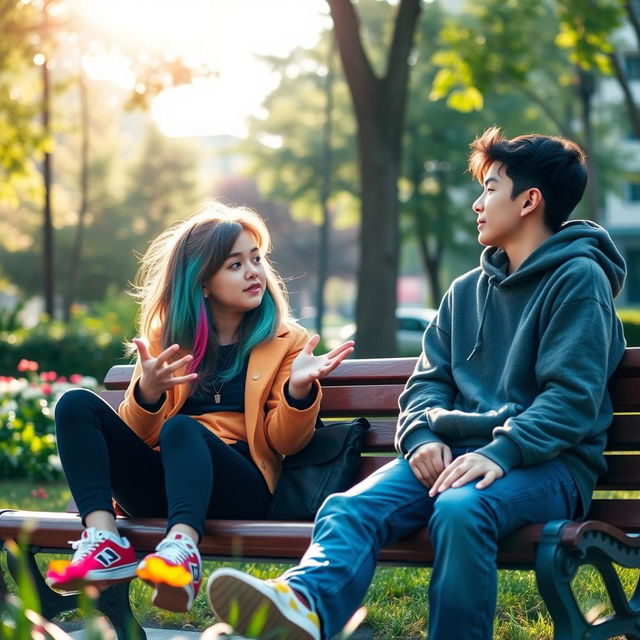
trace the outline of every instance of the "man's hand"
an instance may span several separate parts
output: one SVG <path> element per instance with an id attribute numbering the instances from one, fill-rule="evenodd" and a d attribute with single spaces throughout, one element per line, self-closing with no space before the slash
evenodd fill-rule
<path id="1" fill-rule="evenodd" d="M 463 455 L 457 458 L 441 473 L 429 491 L 429 496 L 434 497 L 451 487 L 455 488 L 466 484 L 480 477 L 483 478 L 475 485 L 477 489 L 483 489 L 489 486 L 495 480 L 503 476 L 504 472 L 501 467 L 491 460 L 479 453 L 472 452 Z"/>
<path id="2" fill-rule="evenodd" d="M 452 454 L 450 448 L 442 442 L 430 442 L 419 447 L 411 456 L 409 460 L 409 464 L 416 478 L 426 487 L 432 487 L 438 478 L 451 462 L 452 458 Z"/>

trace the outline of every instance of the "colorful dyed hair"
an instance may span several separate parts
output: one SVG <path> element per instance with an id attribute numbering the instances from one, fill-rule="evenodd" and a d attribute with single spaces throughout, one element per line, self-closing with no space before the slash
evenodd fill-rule
<path id="1" fill-rule="evenodd" d="M 197 386 L 211 385 L 219 356 L 219 342 L 209 305 L 203 295 L 203 286 L 224 264 L 241 232 L 246 231 L 253 237 L 263 259 L 267 285 L 261 304 L 245 314 L 239 330 L 237 356 L 229 368 L 216 374 L 219 380 L 229 380 L 241 371 L 252 349 L 257 345 L 272 338 L 280 323 L 288 321 L 290 316 L 285 287 L 267 258 L 271 245 L 269 233 L 263 221 L 257 213 L 244 207 L 230 207 L 217 202 L 209 205 L 188 220 L 173 225 L 153 241 L 141 261 L 134 292 L 140 303 L 138 326 L 139 334 L 148 341 L 160 337 L 163 350 L 174 343 L 193 354 L 191 370 L 199 373 Z"/>

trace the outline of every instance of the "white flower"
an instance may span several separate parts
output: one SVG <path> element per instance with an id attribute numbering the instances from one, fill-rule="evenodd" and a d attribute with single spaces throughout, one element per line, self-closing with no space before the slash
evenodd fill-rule
<path id="1" fill-rule="evenodd" d="M 62 471 L 62 467 L 60 459 L 58 455 L 52 454 L 48 456 L 48 465 L 58 471 Z"/>

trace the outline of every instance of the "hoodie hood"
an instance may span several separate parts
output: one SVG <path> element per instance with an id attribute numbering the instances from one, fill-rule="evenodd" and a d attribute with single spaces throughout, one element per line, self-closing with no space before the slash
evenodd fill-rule
<path id="1" fill-rule="evenodd" d="M 481 268 L 492 284 L 504 287 L 517 286 L 527 279 L 538 276 L 540 272 L 547 272 L 573 258 L 584 257 L 594 260 L 602 269 L 609 281 L 614 299 L 619 294 L 623 286 L 626 274 L 626 269 L 624 261 L 614 244 L 608 232 L 596 223 L 585 220 L 572 220 L 563 224 L 560 230 L 554 234 L 534 251 L 512 275 L 506 275 L 507 255 L 502 249 L 495 247 L 487 247 L 483 252 L 481 258 Z"/>

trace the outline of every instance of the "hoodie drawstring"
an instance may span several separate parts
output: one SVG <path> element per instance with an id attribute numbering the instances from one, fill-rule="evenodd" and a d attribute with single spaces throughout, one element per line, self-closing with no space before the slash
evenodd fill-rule
<path id="1" fill-rule="evenodd" d="M 482 346 L 482 331 L 486 315 L 490 293 L 493 286 L 493 277 L 489 277 L 488 282 L 487 290 L 484 301 L 482 311 L 481 318 L 476 337 L 476 340 L 472 350 L 466 359 L 467 362 L 471 360 L 473 356 L 477 353 Z"/>

